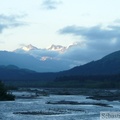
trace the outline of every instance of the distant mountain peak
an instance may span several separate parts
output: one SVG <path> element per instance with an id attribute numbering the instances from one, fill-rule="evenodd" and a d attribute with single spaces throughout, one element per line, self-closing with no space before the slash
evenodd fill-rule
<path id="1" fill-rule="evenodd" d="M 25 51 L 36 50 L 38 49 L 38 48 L 30 44 L 26 46 L 24 46 L 21 48 Z"/>
<path id="2" fill-rule="evenodd" d="M 53 45 L 55 44 L 51 45 L 51 47 L 47 49 L 53 51 L 62 52 L 66 51 L 67 47 L 59 45 Z"/>
<path id="3" fill-rule="evenodd" d="M 19 53 L 23 53 L 21 54 L 26 53 L 28 53 L 33 50 L 40 50 L 38 48 L 30 44 L 28 45 L 25 46 L 25 45 L 20 48 L 18 48 L 12 52 Z"/>

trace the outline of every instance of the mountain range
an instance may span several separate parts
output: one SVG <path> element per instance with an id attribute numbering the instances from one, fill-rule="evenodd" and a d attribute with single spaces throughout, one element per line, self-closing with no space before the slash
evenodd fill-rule
<path id="1" fill-rule="evenodd" d="M 61 81 L 62 79 L 62 83 L 61 84 L 63 85 L 66 80 L 68 81 L 64 84 L 70 84 L 70 87 L 74 82 L 75 84 L 75 80 L 79 79 L 81 82 L 81 79 L 87 79 L 91 80 L 95 79 L 99 79 L 99 81 L 103 80 L 106 81 L 107 79 L 107 85 L 109 82 L 109 78 L 111 81 L 111 78 L 113 83 L 115 79 L 119 80 L 120 78 L 120 51 L 116 51 L 116 52 L 110 54 L 104 57 L 99 60 L 90 62 L 86 64 L 78 66 L 68 70 L 59 72 L 53 72 L 55 73 L 49 72 L 44 73 L 36 72 L 31 70 L 20 68 L 16 66 L 12 65 L 1 65 L 6 62 L 7 62 L 7 59 L 5 60 L 1 60 L 0 63 L 1 64 L 0 69 L 0 79 L 5 81 L 10 84 L 12 83 L 13 85 L 17 84 L 18 85 L 24 85 L 22 86 L 29 85 L 36 86 L 36 85 L 40 86 L 44 86 L 46 83 L 46 81 L 48 86 L 48 82 L 51 87 L 51 81 Z M 23 61 L 26 59 L 28 62 L 24 63 L 27 64 L 33 62 L 34 60 L 34 57 L 32 57 L 32 59 L 33 61 L 29 61 L 30 58 L 31 60 L 31 56 L 28 55 L 26 58 L 22 53 L 21 56 L 17 56 L 17 59 L 13 56 L 17 54 L 15 53 L 10 53 L 3 51 L 5 52 L 0 52 L 0 56 L 3 58 L 4 57 L 8 54 L 9 58 L 8 59 L 12 61 L 13 63 L 16 59 L 16 61 L 20 59 L 19 57 L 24 58 Z M 59 82 L 55 82 L 55 85 L 60 85 Z M 73 82 L 68 82 L 71 78 Z M 79 82 L 80 84 L 82 83 L 80 82 Z M 20 62 L 19 64 L 21 64 Z M 93 84 L 93 81 L 92 82 Z"/>
<path id="2" fill-rule="evenodd" d="M 27 69 L 32 70 L 38 72 L 56 72 L 56 71 L 62 74 L 69 75 L 89 75 L 106 74 L 115 74 L 120 73 L 120 51 L 117 51 L 106 56 L 96 61 L 93 61 L 89 62 L 86 64 L 74 67 L 70 69 L 67 65 L 66 61 L 62 62 L 64 61 L 61 62 L 61 60 L 48 59 L 42 56 L 42 60 L 41 60 L 36 57 L 33 56 L 35 55 L 30 55 L 30 53 L 20 53 L 16 52 L 17 51 L 23 50 L 25 52 L 25 51 L 30 52 L 36 50 L 40 51 L 41 50 L 31 45 L 29 45 L 20 49 L 14 50 L 16 51 L 14 52 L 2 51 L 0 51 L 0 63 L 1 67 L 2 65 L 6 66 L 13 65 L 18 67 L 22 69 Z M 52 45 L 49 49 L 50 51 L 51 49 L 55 51 L 55 47 L 56 48 L 58 52 L 58 49 L 63 51 L 62 48 L 65 50 L 67 48 L 60 46 L 56 46 Z M 46 57 L 48 57 L 47 55 Z"/>
<path id="3" fill-rule="evenodd" d="M 21 52 L 25 52 L 33 50 L 41 50 L 41 49 L 34 46 L 30 44 L 25 46 L 24 46 L 15 50 L 14 51 L 14 52 L 18 52 L 18 54 L 21 50 Z M 67 48 L 67 47 L 59 45 L 53 45 L 55 44 L 52 45 L 48 48 L 43 50 L 55 51 L 60 52 L 64 52 Z"/>
<path id="4" fill-rule="evenodd" d="M 78 49 L 81 47 L 81 44 L 77 43 L 73 43 L 75 44 L 70 45 L 67 47 L 59 45 L 52 45 L 48 48 L 38 48 L 30 44 L 30 45 L 23 46 L 11 52 L 5 51 L 0 51 L 0 65 L 14 65 L 20 67 L 18 68 L 23 68 L 32 70 L 38 72 L 58 72 L 70 69 L 76 66 L 82 65 L 93 60 L 100 58 L 101 54 L 97 55 L 99 56 L 94 57 L 94 55 L 91 55 L 83 54 L 81 50 Z"/>
<path id="5" fill-rule="evenodd" d="M 65 70 L 70 69 L 72 64 L 74 64 L 74 62 L 70 60 L 62 59 L 61 60 L 60 55 L 67 50 L 67 47 L 66 47 L 59 45 L 52 45 L 47 49 L 41 49 L 40 47 L 40 49 L 30 44 L 31 45 L 24 46 L 13 51 L 14 52 L 9 52 L 10 54 L 14 54 L 14 58 L 16 54 L 17 59 L 19 55 L 20 56 L 24 56 L 23 57 L 19 57 L 19 61 L 18 59 L 16 60 L 20 62 L 19 63 L 23 62 L 22 65 L 20 65 L 14 61 L 12 64 L 17 66 L 21 68 L 23 68 L 24 65 L 24 68 L 33 70 L 39 72 L 56 72 Z M 28 55 L 30 59 L 30 55 L 31 56 L 31 60 L 35 62 L 32 62 L 27 66 L 25 62 L 28 62 Z M 2 58 L 5 59 L 7 59 L 7 55 L 6 54 L 6 58 Z M 22 59 L 24 60 L 21 60 Z M 10 62 L 9 63 L 10 65 Z"/>
<path id="6" fill-rule="evenodd" d="M 64 51 L 66 49 L 65 47 L 52 45 L 50 48 L 46 49 L 38 49 L 38 48 L 31 45 L 27 45 L 29 46 L 25 46 L 21 48 L 17 49 L 12 52 L 4 51 L 0 51 L 0 65 L 14 65 L 20 67 L 18 68 L 23 68 L 33 70 L 39 72 L 56 72 L 69 69 L 70 67 L 68 66 L 72 63 L 68 61 L 66 63 L 66 60 L 62 60 L 56 57 L 57 58 L 53 57 L 56 56 L 60 53 Z"/>

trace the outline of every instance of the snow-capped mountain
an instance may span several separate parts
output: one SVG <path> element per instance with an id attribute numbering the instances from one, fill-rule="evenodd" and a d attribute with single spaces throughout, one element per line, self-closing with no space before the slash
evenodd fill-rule
<path id="1" fill-rule="evenodd" d="M 13 51 L 16 53 L 27 54 L 31 55 L 40 60 L 43 61 L 50 59 L 52 59 L 50 60 L 54 59 L 54 57 L 59 55 L 59 53 L 63 52 L 64 49 L 65 51 L 65 47 L 59 46 L 60 45 L 55 46 L 57 45 L 52 45 L 51 47 L 47 49 L 47 48 L 44 49 L 38 48 L 30 44 L 31 45 L 24 46 Z"/>
<path id="2" fill-rule="evenodd" d="M 60 45 L 51 45 L 50 49 L 49 47 L 48 50 L 60 52 L 61 53 L 66 51 L 67 49 L 68 48 Z"/>
<path id="3" fill-rule="evenodd" d="M 26 51 L 34 50 L 38 50 L 38 48 L 30 44 L 21 48 Z"/>
<path id="4" fill-rule="evenodd" d="M 46 72 L 50 71 L 53 72 L 65 70 L 69 69 L 74 66 L 78 65 L 78 64 L 75 60 L 75 62 L 71 59 L 70 59 L 68 55 L 68 58 L 67 59 L 66 54 L 69 55 L 69 51 L 69 47 L 65 47 L 60 45 L 52 45 L 48 48 L 42 49 L 43 48 L 38 48 L 32 45 L 28 45 L 23 47 L 22 47 L 18 49 L 14 50 L 14 52 L 18 54 L 22 54 L 29 55 L 33 57 L 39 61 L 41 65 L 40 70 L 36 70 L 38 71 L 42 71 L 43 72 L 48 71 Z"/>
<path id="5" fill-rule="evenodd" d="M 38 48 L 30 44 L 25 46 L 24 46 L 15 50 L 15 52 L 17 52 L 22 51 L 27 52 L 31 50 L 38 50 Z"/>
<path id="6" fill-rule="evenodd" d="M 49 59 L 50 60 L 57 60 L 59 59 L 55 56 L 61 55 L 60 54 L 65 52 L 67 49 L 68 48 L 60 45 L 52 45 L 48 48 L 43 49 L 39 48 L 36 47 L 30 44 L 31 45 L 24 46 L 13 51 L 16 53 L 27 54 L 28 54 L 33 56 L 38 59 L 42 61 L 45 61 Z"/>
<path id="7" fill-rule="evenodd" d="M 19 52 L 23 51 L 24 52 L 28 52 L 34 50 L 42 50 L 55 51 L 61 53 L 65 52 L 67 49 L 67 47 L 59 45 L 53 45 L 55 44 L 52 45 L 48 48 L 44 49 L 38 48 L 30 44 L 25 46 L 24 46 L 13 51 L 15 52 Z"/>

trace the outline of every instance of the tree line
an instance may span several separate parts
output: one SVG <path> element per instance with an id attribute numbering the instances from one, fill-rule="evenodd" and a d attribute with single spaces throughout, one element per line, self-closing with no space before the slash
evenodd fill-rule
<path id="1" fill-rule="evenodd" d="M 9 93 L 6 86 L 0 81 L 0 101 L 8 101 L 15 100 L 15 96 Z"/>

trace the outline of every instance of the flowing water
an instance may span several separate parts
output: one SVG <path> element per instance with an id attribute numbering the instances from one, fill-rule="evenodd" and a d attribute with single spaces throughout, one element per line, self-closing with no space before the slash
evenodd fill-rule
<path id="1" fill-rule="evenodd" d="M 50 95 L 46 96 L 39 96 L 35 98 L 19 98 L 19 97 L 14 101 L 1 101 L 0 104 L 0 120 L 100 120 L 100 112 L 103 111 L 120 111 L 120 102 L 118 101 L 114 101 L 98 100 L 86 99 L 87 96 L 79 95 Z M 110 105 L 108 106 L 104 106 L 89 104 L 48 104 L 49 103 L 56 103 L 59 101 L 73 101 L 77 103 L 104 103 Z M 23 94 L 29 96 L 29 94 L 33 94 L 29 92 L 15 92 L 12 94 L 15 94 L 17 96 L 23 96 Z"/>

